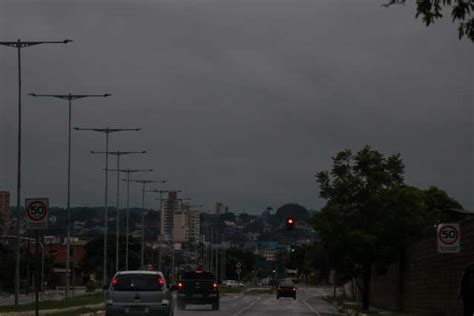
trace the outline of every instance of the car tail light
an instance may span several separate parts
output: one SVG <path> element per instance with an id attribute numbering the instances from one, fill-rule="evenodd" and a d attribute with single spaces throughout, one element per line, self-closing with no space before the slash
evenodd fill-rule
<path id="1" fill-rule="evenodd" d="M 293 291 L 296 291 L 296 288 L 293 288 Z"/>
<path id="2" fill-rule="evenodd" d="M 278 287 L 277 290 L 281 290 L 281 287 Z"/>
<path id="3" fill-rule="evenodd" d="M 112 285 L 114 285 L 114 286 L 118 284 L 118 279 L 117 278 L 113 278 L 112 281 Z"/>
<path id="4" fill-rule="evenodd" d="M 213 287 L 214 289 L 218 289 L 219 286 L 218 283 L 213 283 Z"/>
<path id="5" fill-rule="evenodd" d="M 162 276 L 158 276 L 157 281 L 160 286 L 164 286 L 164 282 L 163 278 L 160 277 Z"/>
<path id="6" fill-rule="evenodd" d="M 178 285 L 178 289 L 183 289 L 184 288 L 184 284 L 181 282 L 179 282 Z"/>

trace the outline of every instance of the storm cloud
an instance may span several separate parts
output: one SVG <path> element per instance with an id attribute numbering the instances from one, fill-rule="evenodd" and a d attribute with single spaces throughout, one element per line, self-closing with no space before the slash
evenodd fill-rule
<path id="1" fill-rule="evenodd" d="M 54 94 L 73 93 L 113 93 L 110 99 L 80 99 L 73 102 L 73 127 L 142 127 L 142 132 L 111 134 L 110 150 L 147 150 L 149 154 L 123 157 L 121 166 L 129 168 L 155 168 L 156 172 L 135 178 L 166 179 L 170 182 L 161 188 L 180 189 L 195 202 L 211 208 L 216 201 L 222 201 L 236 211 L 260 212 L 267 206 L 277 207 L 286 202 L 296 202 L 314 210 L 322 205 L 313 176 L 317 170 L 329 169 L 332 155 L 345 148 L 359 149 L 367 143 L 386 154 L 400 153 L 406 164 L 406 182 L 420 187 L 439 186 L 468 208 L 474 208 L 473 45 L 466 40 L 458 41 L 456 28 L 448 18 L 428 28 L 416 19 L 413 5 L 383 8 L 379 0 L 344 1 L 340 0 L 195 0 L 88 1 L 69 0 L 16 1 L 0 0 L 0 40 L 74 40 L 73 44 L 35 46 L 23 50 L 23 197 L 48 196 L 52 205 L 64 206 L 66 197 L 67 102 L 55 99 L 34 99 L 25 95 L 30 92 Z M 0 46 L 0 189 L 12 191 L 14 201 L 16 182 L 17 83 L 16 50 Z M 103 157 L 89 154 L 89 150 L 104 150 L 104 134 L 73 131 L 72 206 L 103 205 Z M 133 187 L 133 205 L 141 205 L 139 185 Z M 111 175 L 111 198 L 115 193 L 115 175 Z M 150 194 L 146 205 L 158 207 Z"/>

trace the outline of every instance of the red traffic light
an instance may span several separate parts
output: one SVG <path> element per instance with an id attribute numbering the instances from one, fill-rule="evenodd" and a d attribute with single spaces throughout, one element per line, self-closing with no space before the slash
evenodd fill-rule
<path id="1" fill-rule="evenodd" d="M 294 229 L 295 221 L 293 217 L 288 217 L 286 222 L 287 230 L 292 230 Z"/>

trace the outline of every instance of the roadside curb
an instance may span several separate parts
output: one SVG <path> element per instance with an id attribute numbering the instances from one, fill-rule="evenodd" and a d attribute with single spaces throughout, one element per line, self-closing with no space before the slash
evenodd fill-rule
<path id="1" fill-rule="evenodd" d="M 57 309 L 43 310 L 39 311 L 39 315 L 52 315 L 67 312 L 72 312 L 79 311 L 83 309 L 102 309 L 105 307 L 104 303 L 99 303 L 101 304 L 90 305 L 78 306 L 61 309 Z M 26 311 L 24 312 L 16 312 L 0 313 L 1 316 L 33 316 L 35 315 L 35 311 Z M 90 313 L 88 314 L 87 313 L 84 315 L 91 315 Z M 93 315 L 96 313 L 92 314 Z"/>

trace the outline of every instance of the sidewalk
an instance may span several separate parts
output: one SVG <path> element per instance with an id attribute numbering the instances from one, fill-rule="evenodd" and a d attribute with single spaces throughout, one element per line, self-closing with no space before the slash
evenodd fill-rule
<path id="1" fill-rule="evenodd" d="M 368 312 L 362 310 L 361 305 L 353 301 L 349 300 L 343 300 L 340 298 L 336 298 L 336 301 L 332 296 L 328 296 L 324 299 L 329 302 L 339 310 L 349 315 L 355 315 L 360 316 L 373 315 L 396 316 L 414 316 L 416 315 L 399 312 L 386 310 L 378 307 L 371 306 Z"/>

